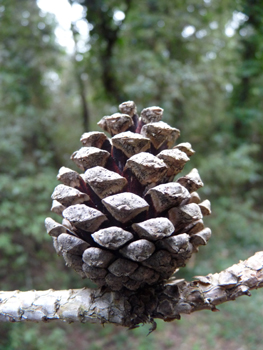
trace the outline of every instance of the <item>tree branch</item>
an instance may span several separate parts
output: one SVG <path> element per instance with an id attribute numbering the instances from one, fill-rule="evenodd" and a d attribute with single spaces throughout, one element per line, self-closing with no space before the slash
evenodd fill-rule
<path id="1" fill-rule="evenodd" d="M 134 292 L 126 290 L 121 292 L 112 292 L 105 290 L 97 290 L 87 289 L 56 291 L 52 290 L 42 291 L 29 291 L 25 292 L 17 291 L 5 292 L 0 290 L 0 322 L 31 321 L 35 322 L 62 321 L 70 322 L 110 323 L 127 327 L 134 328 L 140 323 L 151 323 L 155 325 L 154 319 L 158 318 L 168 321 L 175 319 L 180 319 L 180 314 L 189 313 L 206 309 L 216 311 L 216 306 L 244 295 L 250 295 L 250 290 L 263 287 L 263 251 L 257 253 L 245 261 L 240 262 L 219 273 L 198 277 L 190 283 L 183 280 L 170 280 L 166 284 L 148 288 Z"/>

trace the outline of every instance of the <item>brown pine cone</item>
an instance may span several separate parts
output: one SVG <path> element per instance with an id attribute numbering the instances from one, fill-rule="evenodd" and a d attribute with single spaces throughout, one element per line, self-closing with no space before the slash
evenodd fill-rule
<path id="1" fill-rule="evenodd" d="M 130 290 L 163 282 L 172 276 L 178 267 L 185 266 L 193 253 L 198 251 L 198 245 L 206 245 L 211 235 L 211 230 L 204 227 L 202 217 L 211 213 L 209 200 L 202 201 L 196 192 L 203 184 L 196 169 L 173 182 L 176 175 L 181 172 L 185 164 L 194 153 L 189 143 L 181 143 L 173 147 L 181 132 L 161 121 L 163 109 L 159 107 L 144 108 L 139 118 L 134 101 L 127 101 L 119 106 L 120 113 L 103 117 L 98 124 L 103 130 L 111 135 L 110 140 L 104 132 L 89 132 L 82 135 L 81 140 L 83 147 L 72 154 L 71 159 L 84 173 L 80 174 L 73 170 L 63 167 L 59 171 L 57 179 L 63 183 L 56 187 L 52 195 L 53 203 L 51 210 L 63 217 L 62 225 L 48 217 L 45 222 L 47 231 L 53 238 L 55 248 L 58 254 L 63 256 L 67 265 L 71 267 L 83 278 L 87 277 L 99 286 L 105 286 L 114 291 L 120 290 L 125 287 Z"/>

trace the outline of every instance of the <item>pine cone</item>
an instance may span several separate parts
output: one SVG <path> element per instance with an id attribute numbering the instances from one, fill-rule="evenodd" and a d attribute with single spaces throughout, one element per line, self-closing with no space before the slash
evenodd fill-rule
<path id="1" fill-rule="evenodd" d="M 160 283 L 170 278 L 178 268 L 184 266 L 194 252 L 198 252 L 198 246 L 206 244 L 211 235 L 211 230 L 204 227 L 202 217 L 211 213 L 209 200 L 201 202 L 196 190 L 203 185 L 197 170 L 193 169 L 190 173 L 173 182 L 174 178 L 183 168 L 185 164 L 194 153 L 189 143 L 181 143 L 171 148 L 180 135 L 180 131 L 161 121 L 163 109 L 159 107 L 144 108 L 139 118 L 133 101 L 123 102 L 119 107 L 121 113 L 103 117 L 98 124 L 101 128 L 112 136 L 111 140 L 102 132 L 89 132 L 82 135 L 81 140 L 83 147 L 72 154 L 71 159 L 85 173 L 81 174 L 63 166 L 59 171 L 57 179 L 63 183 L 56 187 L 52 195 L 53 203 L 51 210 L 63 217 L 61 225 L 49 217 L 45 222 L 48 234 L 52 236 L 57 253 L 63 256 L 67 265 L 71 267 L 83 278 L 87 277 L 99 286 L 105 286 L 114 291 L 118 291 L 125 287 L 130 290 L 136 290 L 141 287 Z"/>

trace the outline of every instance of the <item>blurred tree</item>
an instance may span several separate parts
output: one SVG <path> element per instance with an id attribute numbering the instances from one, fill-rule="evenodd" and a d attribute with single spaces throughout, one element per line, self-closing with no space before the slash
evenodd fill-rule
<path id="1" fill-rule="evenodd" d="M 0 17 L 1 27 L 0 38 L 1 64 L 0 79 L 1 83 L 0 96 L 1 101 L 0 112 L 0 186 L 1 196 L 0 200 L 1 220 L 0 245 L 1 257 L 0 263 L 1 269 L 0 276 L 3 288 L 10 288 L 13 282 L 24 284 L 26 288 L 31 288 L 36 281 L 41 282 L 41 276 L 36 272 L 44 268 L 43 263 L 37 256 L 48 260 L 49 244 L 44 242 L 43 227 L 44 213 L 49 210 L 48 200 L 54 184 L 56 171 L 62 161 L 57 150 L 57 137 L 59 130 L 56 126 L 57 116 L 57 111 L 52 110 L 61 68 L 58 58 L 63 58 L 61 49 L 55 41 L 54 29 L 55 25 L 54 19 L 51 15 L 45 16 L 40 12 L 34 0 L 24 0 L 19 2 L 2 0 L 0 8 Z M 15 270 L 15 274 L 10 273 Z"/>
<path id="2" fill-rule="evenodd" d="M 86 15 L 86 19 L 92 27 L 90 35 L 90 43 L 93 53 L 93 64 L 98 67 L 98 72 L 104 88 L 104 92 L 108 98 L 115 102 L 116 101 L 123 101 L 127 99 L 124 92 L 123 86 L 123 82 L 119 80 L 116 71 L 115 49 L 118 44 L 121 29 L 122 29 L 125 16 L 121 19 L 116 16 L 117 12 L 127 15 L 131 9 L 132 0 L 117 0 L 105 1 L 103 0 L 95 1 L 97 2 L 87 0 L 79 2 L 87 8 Z M 70 0 L 72 4 L 74 1 Z"/>
<path id="3" fill-rule="evenodd" d="M 261 1 L 249 0 L 242 0 L 239 5 L 239 11 L 244 14 L 245 19 L 238 29 L 237 36 L 238 34 L 240 60 L 237 69 L 237 75 L 238 79 L 235 85 L 231 100 L 233 111 L 233 134 L 236 136 L 234 141 L 240 144 L 249 140 L 253 143 L 262 143 L 262 139 L 263 127 L 262 122 L 263 114 L 262 110 L 263 106 L 263 90 L 262 81 L 263 59 L 263 46 L 262 42 L 263 28 L 263 9 Z"/>
<path id="4" fill-rule="evenodd" d="M 215 135 L 218 148 L 213 150 L 211 154 L 201 162 L 205 179 L 209 185 L 205 190 L 210 192 L 211 198 L 215 205 L 214 232 L 220 234 L 225 231 L 222 250 L 228 257 L 233 257 L 248 249 L 254 250 L 260 244 L 263 230 L 262 209 L 262 173 L 263 167 L 262 163 L 263 147 L 262 139 L 263 125 L 262 102 L 262 77 L 263 69 L 262 46 L 263 24 L 262 18 L 263 10 L 261 2 L 245 0 L 236 2 L 232 20 L 232 27 L 236 30 L 232 34 L 235 39 L 233 55 L 230 59 L 235 65 L 233 79 L 229 81 L 230 87 L 233 91 L 228 94 L 228 103 L 225 107 L 225 116 Z"/>
<path id="5" fill-rule="evenodd" d="M 51 96 L 47 88 L 48 80 L 56 79 L 56 73 L 51 71 L 56 63 L 56 56 L 59 52 L 54 40 L 54 24 L 49 23 L 51 19 L 47 19 L 39 16 L 39 10 L 34 1 L 25 0 L 18 2 L 1 1 L 1 31 L 0 35 L 1 43 L 1 131 L 1 143 L 1 162 L 4 166 L 0 170 L 5 171 L 7 166 L 9 172 L 11 163 L 13 166 L 12 173 L 16 174 L 27 173 L 32 169 L 32 165 L 56 164 L 54 149 L 48 130 L 52 125 L 52 120 L 48 114 L 51 100 Z M 23 154 L 24 160 L 23 169 L 16 166 L 23 165 L 18 161 Z M 8 163 L 3 160 L 8 159 Z M 9 147 L 12 145 L 17 147 Z"/>
<path id="6" fill-rule="evenodd" d="M 54 32 L 56 26 L 54 15 L 44 15 L 33 0 L 12 1 L 0 0 L 0 61 L 1 65 L 0 74 L 0 160 L 1 164 L 0 175 L 0 210 L 1 214 L 0 235 L 0 273 L 1 287 L 6 290 L 16 288 L 19 284 L 22 289 L 45 288 L 46 283 L 51 283 L 53 287 L 62 285 L 66 280 L 71 279 L 71 275 L 57 275 L 54 269 L 54 264 L 63 270 L 64 266 L 57 260 L 49 241 L 44 232 L 44 220 L 50 206 L 49 197 L 56 182 L 55 178 L 58 168 L 62 162 L 67 147 L 57 141 L 62 133 L 67 140 L 68 134 L 64 130 L 69 128 L 70 119 L 74 121 L 70 114 L 73 109 L 69 107 L 69 100 L 72 106 L 72 95 L 73 84 L 68 84 L 62 73 L 64 69 L 68 65 L 61 47 L 57 44 Z M 0 327 L 0 347 L 8 348 L 13 331 L 8 327 Z M 76 126 L 71 133 L 79 135 L 81 127 Z"/>
<path id="7" fill-rule="evenodd" d="M 86 57 L 86 71 L 89 76 L 93 86 L 93 97 L 92 101 L 98 112 L 103 109 L 100 104 L 103 97 L 105 102 L 105 111 L 109 109 L 107 104 L 120 103 L 128 98 L 135 100 L 139 107 L 152 104 L 161 104 L 165 109 L 166 113 L 165 118 L 170 121 L 175 121 L 178 127 L 184 129 L 185 137 L 191 136 L 201 146 L 199 140 L 211 135 L 211 131 L 215 131 L 225 117 L 226 95 L 225 85 L 234 79 L 233 44 L 234 39 L 226 36 L 224 31 L 226 23 L 232 18 L 232 2 L 226 1 L 222 4 L 217 2 L 185 1 L 177 2 L 176 6 L 171 2 L 146 1 L 135 6 L 132 1 L 101 1 L 95 3 L 88 1 L 79 1 L 86 9 L 86 18 L 89 24 L 89 51 Z M 203 142 L 203 150 L 207 148 Z"/>

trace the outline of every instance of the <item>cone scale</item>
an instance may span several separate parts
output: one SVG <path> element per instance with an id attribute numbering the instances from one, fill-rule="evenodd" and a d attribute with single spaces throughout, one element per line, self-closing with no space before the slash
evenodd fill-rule
<path id="1" fill-rule="evenodd" d="M 45 223 L 48 234 L 52 237 L 56 252 L 63 257 L 67 265 L 72 268 L 83 278 L 88 278 L 100 287 L 104 286 L 113 291 L 118 291 L 124 288 L 133 290 L 162 283 L 173 275 L 179 267 L 185 266 L 192 254 L 198 252 L 198 246 L 207 244 L 212 232 L 203 225 L 203 216 L 211 214 L 210 204 L 208 200 L 201 201 L 196 191 L 203 185 L 197 169 L 193 169 L 190 173 L 175 179 L 194 153 L 189 142 L 174 145 L 181 132 L 162 121 L 163 109 L 155 106 L 143 109 L 139 117 L 134 101 L 126 101 L 119 106 L 120 113 L 103 117 L 98 124 L 105 132 L 88 132 L 81 135 L 82 148 L 72 154 L 71 159 L 81 169 L 80 173 L 65 167 L 60 168 L 57 178 L 62 183 L 56 187 L 51 197 L 53 201 L 51 211 L 63 217 L 61 224 L 48 217 Z M 111 139 L 104 133 L 110 134 Z"/>

